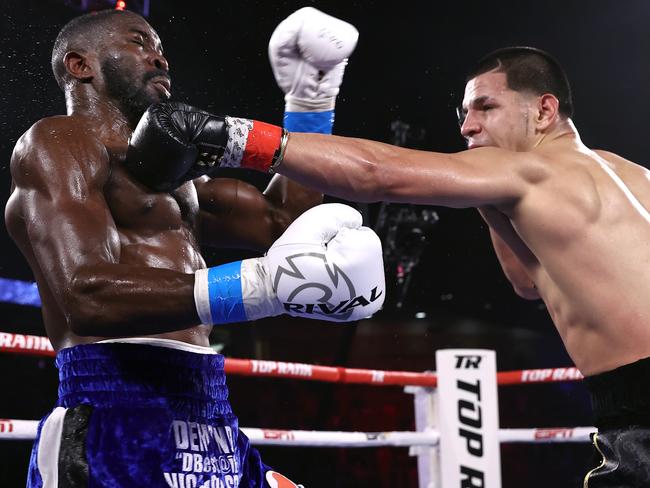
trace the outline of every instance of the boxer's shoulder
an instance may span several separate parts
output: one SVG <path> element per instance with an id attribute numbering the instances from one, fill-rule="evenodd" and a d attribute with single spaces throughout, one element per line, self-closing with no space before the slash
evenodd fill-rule
<path id="1" fill-rule="evenodd" d="M 12 155 L 11 164 L 12 175 L 16 184 L 43 183 L 61 183 L 60 177 L 68 173 L 80 175 L 87 179 L 105 181 L 108 175 L 110 157 L 106 146 L 82 118 L 73 116 L 53 116 L 39 120 L 26 131 L 17 142 Z"/>
<path id="2" fill-rule="evenodd" d="M 650 170 L 613 152 L 598 149 L 594 149 L 593 152 L 619 174 L 633 176 L 643 180 L 647 180 L 650 179 Z"/>
<path id="3" fill-rule="evenodd" d="M 91 124 L 82 116 L 68 115 L 56 115 L 43 118 L 34 123 L 19 139 L 19 143 L 27 144 L 55 142 L 60 144 L 71 141 L 101 144 L 93 129 Z"/>

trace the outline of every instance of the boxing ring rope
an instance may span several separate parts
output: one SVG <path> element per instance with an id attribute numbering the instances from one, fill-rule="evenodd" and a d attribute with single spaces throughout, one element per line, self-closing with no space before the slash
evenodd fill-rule
<path id="1" fill-rule="evenodd" d="M 414 372 L 361 369 L 264 360 L 225 358 L 225 374 L 236 375 L 279 378 L 349 384 L 363 384 L 379 386 L 401 386 L 414 397 L 415 431 L 367 432 L 283 430 L 240 427 L 253 444 L 289 447 L 409 447 L 409 455 L 417 457 L 419 486 L 423 488 L 439 488 L 445 486 L 455 486 L 449 475 L 449 452 L 456 452 L 458 445 L 441 450 L 441 439 L 450 434 L 447 424 L 451 399 L 438 393 L 452 378 L 448 367 L 441 375 L 443 385 L 439 385 L 439 376 L 432 372 Z M 490 468 L 479 475 L 497 481 L 489 484 L 496 486 L 500 485 L 498 446 L 502 443 L 590 443 L 590 435 L 597 430 L 593 427 L 524 428 L 516 429 L 498 428 L 498 410 L 495 415 L 488 424 L 493 425 L 492 450 L 496 449 L 497 457 L 491 457 L 487 464 L 497 466 L 496 470 Z M 497 372 L 493 361 L 491 374 L 494 391 L 490 396 L 496 397 L 496 386 L 578 381 L 584 378 L 575 367 L 531 369 Z M 32 356 L 55 357 L 55 352 L 47 337 L 0 332 L 0 352 Z M 40 298 L 35 284 L 0 278 L 0 301 L 36 307 L 40 306 Z M 0 419 L 0 440 L 31 440 L 35 438 L 38 424 L 35 420 Z M 464 414 L 480 412 L 480 394 L 478 404 L 472 406 L 464 399 Z M 460 442 L 466 442 L 469 451 L 476 440 L 469 437 Z M 466 478 L 473 487 L 480 478 Z M 454 350 L 449 352 L 483 352 L 476 350 Z M 496 402 L 491 409 L 495 410 Z"/>
<path id="2" fill-rule="evenodd" d="M 383 385 L 437 387 L 437 376 L 433 373 L 425 373 L 363 369 L 314 365 L 302 363 L 247 359 L 225 358 L 225 373 L 235 375 L 287 378 L 338 383 Z M 500 372 L 497 373 L 497 382 L 500 386 L 539 383 L 578 381 L 584 378 L 578 369 L 574 367 L 530 369 Z M 0 352 L 53 357 L 55 353 L 48 337 L 0 332 Z"/>
<path id="3" fill-rule="evenodd" d="M 249 376 L 283 378 L 351 384 L 366 384 L 380 386 L 433 387 L 437 386 L 437 376 L 433 373 L 423 373 L 335 367 L 277 361 L 225 358 L 225 370 L 227 374 Z M 370 447 L 387 446 L 400 447 L 423 446 L 438 446 L 439 434 L 431 429 L 425 432 L 376 432 L 372 433 L 333 431 L 307 431 L 241 428 L 253 442 L 260 445 L 351 447 Z M 516 443 L 589 442 L 589 434 L 594 431 L 594 427 L 499 429 L 499 439 L 500 443 Z M 497 373 L 497 385 L 517 385 L 535 383 L 578 381 L 584 378 L 575 367 L 563 368 L 527 369 Z M 0 332 L 0 352 L 36 356 L 55 357 L 55 352 L 48 337 Z M 6 419 L 0 419 L 0 439 L 35 439 L 37 421 Z"/>
<path id="4" fill-rule="evenodd" d="M 401 431 L 383 432 L 316 431 L 267 429 L 241 427 L 242 431 L 257 445 L 267 445 L 287 447 L 398 447 L 439 446 L 439 434 L 433 430 L 425 432 L 405 432 Z M 595 429 L 591 427 L 576 427 L 572 428 L 499 429 L 499 439 L 501 443 L 546 443 L 589 442 L 589 436 Z M 35 440 L 38 421 L 32 420 L 0 419 L 0 440 Z"/>

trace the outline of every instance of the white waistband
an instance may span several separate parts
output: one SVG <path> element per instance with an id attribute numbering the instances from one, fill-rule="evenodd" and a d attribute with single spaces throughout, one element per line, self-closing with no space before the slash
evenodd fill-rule
<path id="1" fill-rule="evenodd" d="M 202 354 L 219 354 L 209 347 L 195 345 L 180 341 L 170 339 L 143 337 L 132 337 L 130 338 L 109 339 L 100 341 L 97 343 L 120 343 L 139 344 L 170 348 L 173 349 Z"/>

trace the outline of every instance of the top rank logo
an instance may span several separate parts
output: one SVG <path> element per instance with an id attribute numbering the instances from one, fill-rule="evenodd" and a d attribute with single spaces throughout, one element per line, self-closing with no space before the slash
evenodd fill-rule
<path id="1" fill-rule="evenodd" d="M 318 253 L 309 252 L 296 254 L 286 257 L 287 267 L 279 266 L 274 278 L 273 288 L 281 297 L 285 310 L 290 313 L 335 316 L 337 320 L 345 320 L 349 318 L 354 308 L 360 306 L 365 307 L 379 298 L 384 293 L 375 286 L 367 297 L 357 293 L 351 279 L 335 264 L 329 264 L 324 253 Z"/>

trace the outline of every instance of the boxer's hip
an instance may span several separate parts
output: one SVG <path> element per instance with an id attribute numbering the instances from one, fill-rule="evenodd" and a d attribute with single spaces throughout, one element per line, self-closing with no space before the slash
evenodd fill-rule
<path id="1" fill-rule="evenodd" d="M 585 377 L 585 382 L 591 395 L 594 423 L 599 431 L 591 437 L 596 453 L 596 467 L 586 474 L 583 486 L 587 488 L 637 487 L 650 486 L 650 357 L 596 375 Z"/>
<path id="2" fill-rule="evenodd" d="M 224 370 L 224 357 L 208 349 L 189 345 L 187 350 L 143 344 L 112 342 L 81 345 L 63 349 L 57 354 L 56 363 L 59 373 L 59 398 L 57 406 L 72 407 L 82 403 L 96 407 L 160 408 L 169 410 L 180 415 L 209 418 L 231 414 Z"/>
<path id="3" fill-rule="evenodd" d="M 596 467 L 588 472 L 583 483 L 584 488 L 634 488 L 650 486 L 650 428 L 642 426 L 629 426 L 624 428 L 609 428 L 592 435 L 592 442 L 596 451 Z"/>
<path id="4" fill-rule="evenodd" d="M 603 373 L 591 376 L 585 377 L 585 382 L 590 393 L 595 424 L 600 430 L 624 428 L 633 425 L 645 426 L 650 427 L 650 358 L 645 358 Z"/>
<path id="5" fill-rule="evenodd" d="M 31 461 L 29 486 L 152 486 L 237 486 L 242 475 L 242 464 L 249 451 L 248 439 L 239 432 L 238 423 L 227 400 L 223 356 L 206 351 L 181 350 L 174 348 L 128 343 L 97 343 L 72 347 L 58 352 L 56 362 L 60 375 L 59 398 L 56 408 L 41 422 Z"/>

